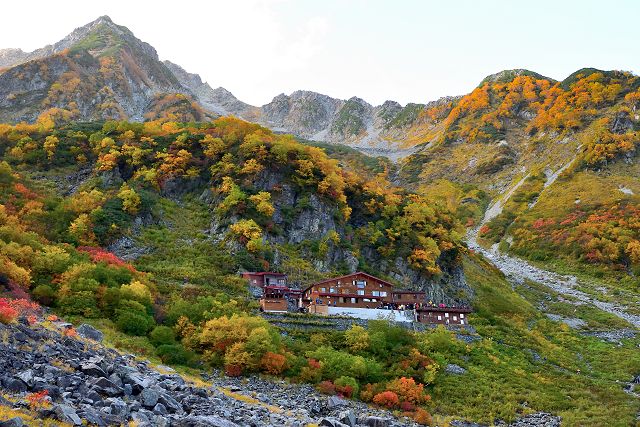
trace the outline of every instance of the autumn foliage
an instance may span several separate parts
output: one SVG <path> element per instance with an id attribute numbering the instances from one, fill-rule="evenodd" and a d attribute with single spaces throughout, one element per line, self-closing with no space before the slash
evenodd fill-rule
<path id="1" fill-rule="evenodd" d="M 373 402 L 378 405 L 391 409 L 397 408 L 399 406 L 400 402 L 399 398 L 397 394 L 391 391 L 385 391 L 375 395 L 373 398 Z"/>
<path id="2" fill-rule="evenodd" d="M 93 262 L 99 263 L 103 262 L 109 265 L 126 268 L 132 272 L 136 271 L 134 267 L 130 264 L 126 262 L 119 258 L 114 254 L 101 248 L 97 247 L 79 246 L 77 249 L 82 252 L 89 254 Z"/>

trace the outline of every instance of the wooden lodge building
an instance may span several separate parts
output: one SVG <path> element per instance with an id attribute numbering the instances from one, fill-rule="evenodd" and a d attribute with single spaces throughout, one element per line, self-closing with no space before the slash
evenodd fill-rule
<path id="1" fill-rule="evenodd" d="M 295 305 L 298 306 L 295 302 L 299 301 L 302 293 L 300 289 L 290 288 L 287 283 L 287 275 L 283 273 L 271 272 L 244 272 L 239 275 L 248 281 L 251 287 L 258 288 L 261 294 L 260 301 L 260 305 L 261 311 L 283 313 L 289 311 L 289 301 L 293 300 Z"/>
<path id="2" fill-rule="evenodd" d="M 468 320 L 465 316 L 472 312 L 471 308 L 467 307 L 445 307 L 428 305 L 424 305 L 416 309 L 416 320 L 421 323 L 433 324 L 454 325 L 464 325 L 468 324 Z"/>
<path id="3" fill-rule="evenodd" d="M 325 280 L 311 285 L 303 291 L 303 301 L 312 304 L 323 304 L 332 306 L 347 307 L 372 308 L 377 308 L 382 304 L 392 301 L 393 284 L 362 272 L 358 272 L 347 275 Z"/>
<path id="4" fill-rule="evenodd" d="M 448 307 L 443 304 L 436 305 L 426 299 L 426 293 L 421 291 L 394 289 L 394 284 L 364 272 L 358 272 L 317 282 L 302 290 L 287 287 L 287 277 L 284 273 L 264 272 L 247 272 L 240 275 L 248 280 L 250 285 L 263 289 L 260 301 L 261 310 L 267 312 L 286 312 L 292 302 L 296 307 L 305 308 L 314 313 L 327 313 L 330 308 L 397 310 L 403 311 L 410 310 L 415 313 L 415 321 L 422 323 L 452 325 L 465 325 L 469 321 L 465 316 L 473 311 L 468 307 Z"/>
<path id="5" fill-rule="evenodd" d="M 286 287 L 287 283 L 287 275 L 283 273 L 269 272 L 244 272 L 240 274 L 242 278 L 248 279 L 250 285 L 262 288 L 265 286 L 281 286 Z"/>

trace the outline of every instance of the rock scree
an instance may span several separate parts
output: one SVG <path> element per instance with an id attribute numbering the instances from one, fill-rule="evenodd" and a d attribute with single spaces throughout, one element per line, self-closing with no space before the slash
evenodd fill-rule
<path id="1" fill-rule="evenodd" d="M 200 378 L 184 377 L 171 368 L 161 365 L 154 367 L 147 361 L 139 360 L 135 357 L 101 345 L 102 333 L 89 325 L 80 325 L 78 337 L 67 336 L 62 332 L 69 329 L 69 323 L 57 322 L 40 323 L 30 326 L 24 322 L 8 325 L 0 324 L 0 391 L 9 398 L 0 397 L 0 406 L 7 406 L 17 409 L 28 409 L 27 394 L 46 391 L 47 406 L 29 411 L 34 418 L 50 418 L 69 425 L 127 425 L 132 422 L 139 426 L 185 427 L 282 426 L 302 427 L 312 424 L 332 427 L 357 426 L 387 427 L 418 426 L 412 420 L 398 417 L 388 411 L 370 406 L 361 402 L 320 394 L 310 385 L 292 384 L 283 380 L 254 376 L 246 378 L 226 377 L 216 370 L 201 374 Z M 514 426 L 554 426 L 559 424 L 549 423 L 551 415 L 539 413 L 517 421 Z M 0 417 L 0 426 L 20 426 L 29 424 L 19 417 L 4 419 Z M 458 425 L 476 425 L 462 422 Z"/>

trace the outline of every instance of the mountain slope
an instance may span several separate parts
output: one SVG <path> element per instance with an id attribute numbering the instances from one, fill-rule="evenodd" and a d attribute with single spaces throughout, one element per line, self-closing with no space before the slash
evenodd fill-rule
<path id="1" fill-rule="evenodd" d="M 488 193 L 493 202 L 484 216 L 486 224 L 479 230 L 481 243 L 526 258 L 542 267 L 580 275 L 579 288 L 601 300 L 629 307 L 630 313 L 638 315 L 635 304 L 638 300 L 637 271 L 640 266 L 636 248 L 640 246 L 640 231 L 634 219 L 639 205 L 637 189 L 638 169 L 640 78 L 630 73 L 583 69 L 558 82 L 520 70 L 508 71 L 488 78 L 470 94 L 440 109 L 430 109 L 423 115 L 425 122 L 431 124 L 433 141 L 401 164 L 399 176 L 410 187 L 429 193 L 437 182 L 442 179 L 473 187 Z M 476 214 L 470 224 L 477 223 L 483 216 Z"/>
<path id="2" fill-rule="evenodd" d="M 200 107 L 190 99 L 191 95 L 159 59 L 156 52 L 150 45 L 139 40 L 126 28 L 116 25 L 107 17 L 102 17 L 93 22 L 76 30 L 60 42 L 28 54 L 14 66 L 0 73 L 0 120 L 10 122 L 43 120 L 50 118 L 60 121 L 73 120 L 126 119 L 142 120 L 146 117 L 168 116 L 181 120 L 201 120 L 206 117 Z"/>

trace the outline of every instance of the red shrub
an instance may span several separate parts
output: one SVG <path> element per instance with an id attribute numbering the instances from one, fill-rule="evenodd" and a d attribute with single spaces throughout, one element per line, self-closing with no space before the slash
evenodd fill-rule
<path id="1" fill-rule="evenodd" d="M 46 398 L 48 395 L 48 390 L 41 390 L 43 391 L 28 394 L 26 397 L 27 402 L 32 410 L 37 410 L 43 408 L 47 403 Z"/>
<path id="2" fill-rule="evenodd" d="M 419 424 L 424 425 L 430 426 L 431 425 L 433 421 L 432 420 L 431 414 L 427 411 L 421 408 L 418 408 L 415 412 L 413 416 L 414 421 Z"/>
<path id="3" fill-rule="evenodd" d="M 321 365 L 320 362 L 314 359 L 309 359 L 308 362 L 309 367 L 313 369 L 321 369 Z"/>
<path id="4" fill-rule="evenodd" d="M 14 190 L 22 196 L 23 198 L 32 200 L 37 198 L 37 194 L 34 192 L 30 190 L 21 183 L 16 183 L 14 186 Z"/>
<path id="5" fill-rule="evenodd" d="M 286 360 L 285 356 L 271 352 L 266 352 L 261 361 L 261 365 L 262 369 L 268 373 L 273 375 L 277 375 L 281 374 L 284 370 L 286 365 Z"/>
<path id="6" fill-rule="evenodd" d="M 225 373 L 227 376 L 234 377 L 238 377 L 242 375 L 242 366 L 238 365 L 225 365 Z"/>
<path id="7" fill-rule="evenodd" d="M 485 225 L 480 228 L 479 233 L 482 235 L 486 234 L 490 231 L 490 227 L 486 225 Z"/>
<path id="8" fill-rule="evenodd" d="M 413 403 L 406 401 L 402 401 L 400 405 L 400 409 L 405 412 L 410 412 L 414 411 L 416 407 Z"/>
<path id="9" fill-rule="evenodd" d="M 12 323 L 16 319 L 18 315 L 18 311 L 16 309 L 9 305 L 6 299 L 0 299 L 0 322 L 5 324 Z"/>
<path id="10" fill-rule="evenodd" d="M 74 338 L 78 336 L 78 334 L 75 328 L 71 327 L 67 328 L 65 328 L 62 333 L 64 337 L 70 337 Z"/>
<path id="11" fill-rule="evenodd" d="M 132 272 L 136 272 L 135 268 L 130 264 L 121 259 L 114 254 L 103 249 L 102 248 L 85 246 L 77 247 L 79 251 L 87 253 L 91 257 L 92 261 L 98 263 L 103 262 L 109 265 L 119 267 L 123 267 L 128 269 Z"/>
<path id="12" fill-rule="evenodd" d="M 14 299 L 0 298 L 0 323 L 12 323 L 17 317 L 21 316 L 34 317 L 39 313 L 40 309 L 39 305 L 25 299 Z"/>
<path id="13" fill-rule="evenodd" d="M 402 402 L 409 402 L 414 405 L 420 404 L 430 400 L 430 397 L 425 393 L 423 384 L 414 382 L 416 381 L 412 378 L 403 377 L 392 381 L 387 384 L 387 389 L 394 392 Z"/>
<path id="14" fill-rule="evenodd" d="M 398 407 L 399 403 L 399 399 L 397 394 L 391 391 L 385 391 L 378 394 L 373 397 L 373 402 L 378 405 L 391 409 Z"/>
<path id="15" fill-rule="evenodd" d="M 6 295 L 11 299 L 22 299 L 29 300 L 30 297 L 26 290 L 19 285 L 13 281 L 9 280 L 5 287 L 9 290 Z"/>
<path id="16" fill-rule="evenodd" d="M 18 316 L 36 316 L 40 314 L 41 310 L 40 305 L 27 299 L 15 299 L 10 301 L 10 305 L 18 311 Z"/>
<path id="17" fill-rule="evenodd" d="M 335 387 L 336 391 L 339 395 L 347 398 L 351 398 L 353 394 L 354 388 L 350 385 L 345 385 L 341 386 L 337 386 Z"/>
<path id="18" fill-rule="evenodd" d="M 336 390 L 335 385 L 330 381 L 325 381 L 327 380 L 320 382 L 317 386 L 318 391 L 324 394 L 333 395 L 335 394 Z"/>

